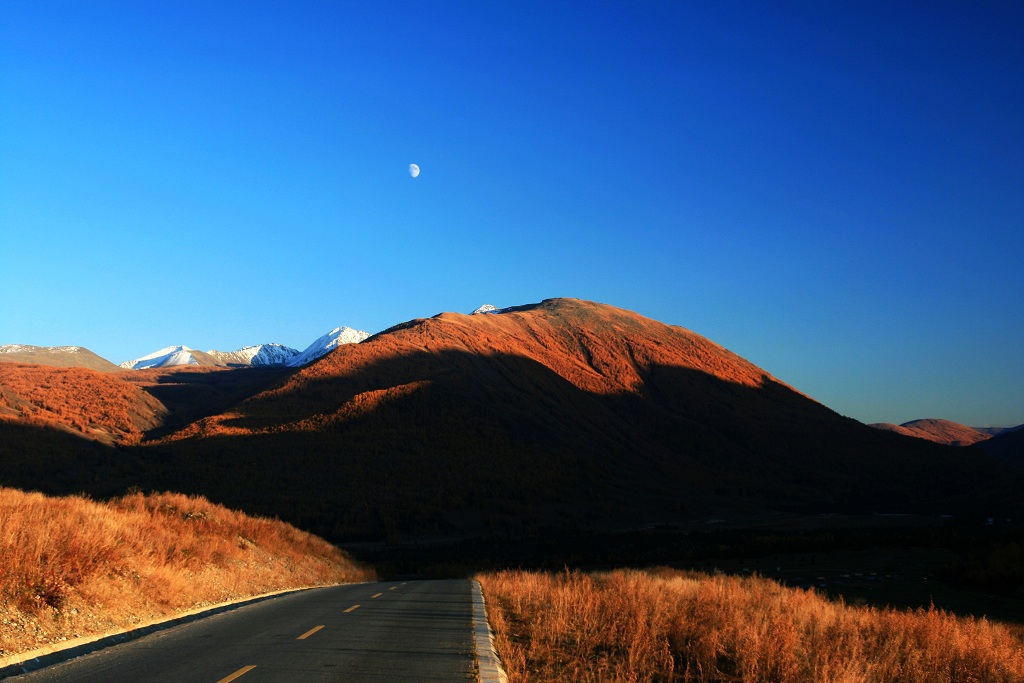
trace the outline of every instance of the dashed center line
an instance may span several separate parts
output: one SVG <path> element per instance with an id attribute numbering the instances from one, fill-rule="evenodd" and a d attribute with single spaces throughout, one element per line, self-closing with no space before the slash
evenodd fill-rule
<path id="1" fill-rule="evenodd" d="M 343 611 L 347 613 L 351 612 L 360 607 L 360 605 L 357 604 Z"/>
<path id="2" fill-rule="evenodd" d="M 374 599 L 382 596 L 384 594 L 382 593 L 378 593 L 374 595 L 373 595 L 371 599 Z"/>
<path id="3" fill-rule="evenodd" d="M 397 586 L 393 586 L 388 589 L 389 590 L 394 590 L 398 587 Z"/>
<path id="4" fill-rule="evenodd" d="M 296 638 L 298 640 L 303 640 L 314 634 L 325 627 L 325 625 L 318 625 L 301 635 Z"/>
<path id="5" fill-rule="evenodd" d="M 249 665 L 243 667 L 226 677 L 225 677 L 216 682 L 219 683 L 229 683 L 237 679 L 243 675 L 256 668 L 256 665 Z"/>

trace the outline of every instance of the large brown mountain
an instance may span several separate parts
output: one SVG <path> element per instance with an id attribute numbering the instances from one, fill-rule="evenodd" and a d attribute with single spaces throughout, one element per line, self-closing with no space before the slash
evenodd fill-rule
<path id="1" fill-rule="evenodd" d="M 102 450 L 64 451 L 41 466 L 21 457 L 21 466 L 0 471 L 0 481 L 25 487 L 24 478 L 44 482 L 47 469 L 60 469 L 61 481 L 86 479 L 74 489 L 105 495 L 130 486 L 196 492 L 252 512 L 275 514 L 335 540 L 540 533 L 549 530 L 609 529 L 714 517 L 746 516 L 775 511 L 949 511 L 1001 504 L 1008 482 L 1001 467 L 981 452 L 954 449 L 877 430 L 837 414 L 727 350 L 694 333 L 609 306 L 570 299 L 554 299 L 497 313 L 468 316 L 448 313 L 399 325 L 358 344 L 343 346 L 313 364 L 283 376 L 261 392 L 250 382 L 235 395 L 250 397 L 214 411 L 208 402 L 205 417 L 142 447 L 120 449 L 114 458 Z M 19 425 L 18 439 L 43 438 Z M 209 374 L 229 379 L 238 370 Z"/>

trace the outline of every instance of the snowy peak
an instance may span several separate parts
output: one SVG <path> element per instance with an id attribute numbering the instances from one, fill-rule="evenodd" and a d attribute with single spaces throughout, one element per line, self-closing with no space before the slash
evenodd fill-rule
<path id="1" fill-rule="evenodd" d="M 300 354 L 298 350 L 276 343 L 269 343 L 245 347 L 236 351 L 226 352 L 211 350 L 206 353 L 228 366 L 266 366 L 289 365 L 291 360 Z"/>
<path id="2" fill-rule="evenodd" d="M 482 314 L 499 314 L 507 312 L 512 309 L 508 308 L 498 308 L 490 304 L 484 304 L 472 312 L 471 315 Z"/>
<path id="3" fill-rule="evenodd" d="M 302 352 L 290 347 L 275 343 L 259 344 L 228 352 L 213 350 L 202 352 L 186 346 L 172 346 L 161 349 L 141 358 L 121 363 L 120 367 L 126 369 L 145 369 L 187 365 L 198 366 L 258 367 L 273 366 L 298 367 L 314 361 L 342 344 L 357 343 L 369 337 L 369 333 L 343 326 L 335 328 L 315 341 Z"/>
<path id="4" fill-rule="evenodd" d="M 148 355 L 134 360 L 126 361 L 120 364 L 120 368 L 131 369 L 141 369 L 200 364 L 194 354 L 192 349 L 186 346 L 181 345 L 163 348 Z"/>
<path id="5" fill-rule="evenodd" d="M 295 367 L 307 364 L 321 357 L 340 345 L 360 342 L 369 337 L 369 333 L 343 326 L 335 328 L 315 341 L 300 354 L 286 364 Z"/>

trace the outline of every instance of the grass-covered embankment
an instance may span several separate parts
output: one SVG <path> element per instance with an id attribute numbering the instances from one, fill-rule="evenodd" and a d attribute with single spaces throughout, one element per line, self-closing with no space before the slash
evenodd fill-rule
<path id="1" fill-rule="evenodd" d="M 373 573 L 327 542 L 281 521 L 252 517 L 212 503 L 203 498 L 170 493 L 144 495 L 139 493 L 100 503 L 79 496 L 53 497 L 0 487 L 0 658 L 76 638 L 102 634 L 200 607 L 289 588 L 371 580 Z"/>
<path id="2" fill-rule="evenodd" d="M 597 574 L 510 571 L 480 575 L 497 646 L 511 682 L 624 681 L 668 681 L 771 683 L 823 682 L 842 683 L 890 682 L 927 683 L 966 681 L 1011 683 L 1024 680 L 1024 632 L 1017 628 L 972 618 L 957 617 L 936 609 L 909 611 L 851 606 L 825 599 L 812 590 L 792 589 L 762 578 L 701 574 L 662 569 L 649 571 L 619 571 Z"/>

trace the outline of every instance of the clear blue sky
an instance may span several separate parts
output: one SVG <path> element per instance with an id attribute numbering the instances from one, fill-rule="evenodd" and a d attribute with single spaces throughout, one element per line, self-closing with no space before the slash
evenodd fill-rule
<path id="1" fill-rule="evenodd" d="M 868 422 L 937 417 L 978 425 L 1024 423 L 1024 5 L 1014 2 L 483 2 L 63 2 L 4 0 L 0 16 L 0 343 L 85 346 L 116 363 L 173 344 L 226 351 L 269 340 L 302 348 L 335 325 L 375 331 L 411 318 L 569 296 L 605 302 L 696 331 L 731 349 L 843 414 Z"/>

